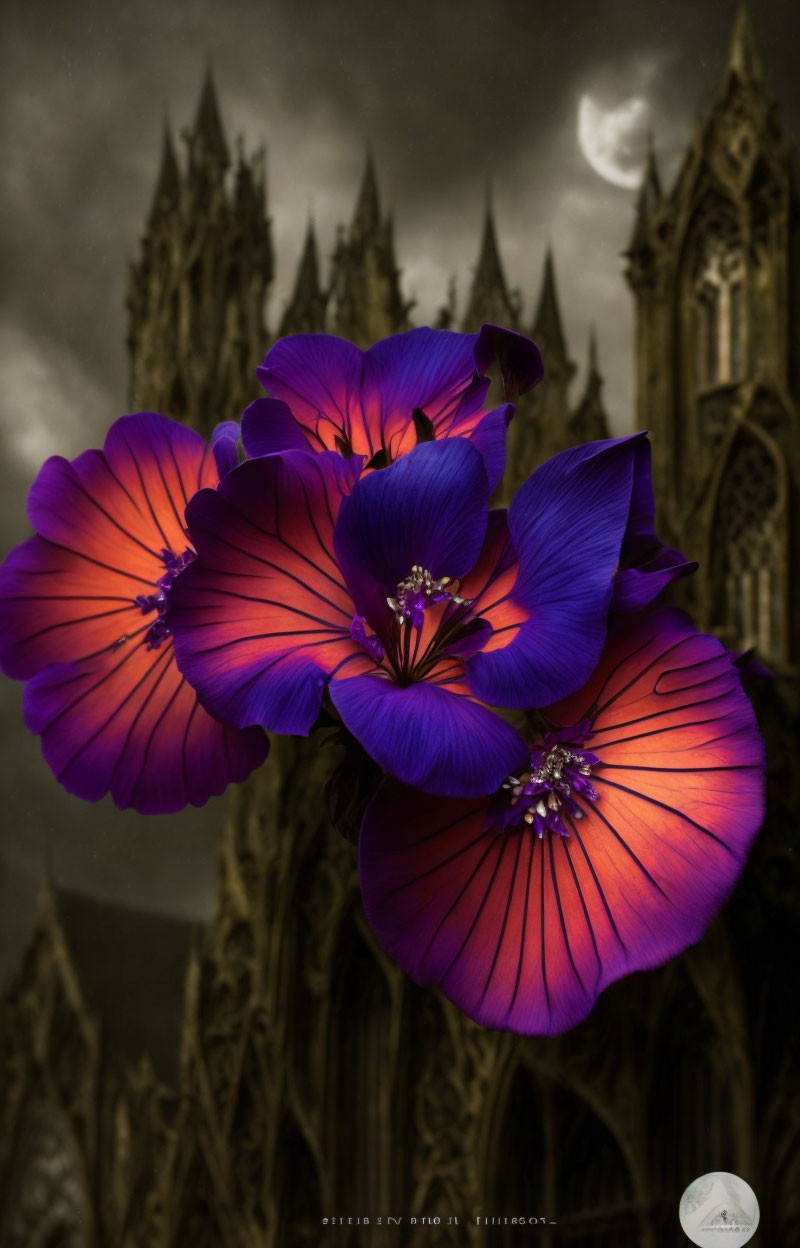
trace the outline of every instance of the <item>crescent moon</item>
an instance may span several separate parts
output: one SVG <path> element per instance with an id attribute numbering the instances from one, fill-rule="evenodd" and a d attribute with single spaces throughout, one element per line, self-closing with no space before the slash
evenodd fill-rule
<path id="1" fill-rule="evenodd" d="M 582 95 L 578 110 L 578 142 L 589 165 L 609 183 L 625 189 L 637 189 L 641 183 L 645 167 L 640 163 L 631 166 L 631 158 L 640 151 L 642 125 L 648 110 L 647 102 L 640 97 L 631 97 L 614 110 L 602 111 L 589 95 Z"/>

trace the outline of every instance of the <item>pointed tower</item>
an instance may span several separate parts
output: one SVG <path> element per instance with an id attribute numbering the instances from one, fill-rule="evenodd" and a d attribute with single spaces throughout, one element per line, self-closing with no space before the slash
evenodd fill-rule
<path id="1" fill-rule="evenodd" d="M 381 227 L 380 201 L 376 174 L 372 152 L 368 151 L 361 185 L 351 225 L 351 238 L 357 242 L 364 242 L 374 237 Z"/>
<path id="2" fill-rule="evenodd" d="M 609 437 L 609 423 L 602 399 L 603 379 L 598 367 L 597 344 L 594 328 L 590 333 L 586 382 L 583 394 L 578 404 L 569 417 L 568 426 L 569 441 L 575 443 L 604 439 Z"/>
<path id="3" fill-rule="evenodd" d="M 536 312 L 530 334 L 541 350 L 544 364 L 544 379 L 531 394 L 553 439 L 563 438 L 569 409 L 569 386 L 577 368 L 569 356 L 558 297 L 552 248 L 548 246 L 545 257 L 540 293 Z"/>
<path id="4" fill-rule="evenodd" d="M 372 155 L 368 153 L 362 182 L 349 231 L 341 231 L 333 259 L 331 291 L 333 332 L 347 338 L 363 347 L 379 339 L 408 328 L 411 304 L 404 300 L 400 285 L 400 274 L 395 258 L 392 219 L 382 216 L 376 175 Z"/>
<path id="5" fill-rule="evenodd" d="M 637 426 L 652 430 L 654 478 L 661 530 L 700 564 L 700 572 L 681 588 L 703 627 L 719 632 L 733 649 L 755 647 L 772 668 L 800 660 L 800 596 L 787 571 L 800 555 L 797 496 L 800 479 L 799 453 L 800 341 L 800 211 L 795 154 L 770 98 L 747 7 L 742 2 L 737 9 L 728 54 L 711 111 L 696 131 L 670 194 L 658 199 L 651 165 L 640 196 L 626 273 L 636 302 Z"/>
<path id="6" fill-rule="evenodd" d="M 575 371 L 575 365 L 569 357 L 558 298 L 552 249 L 548 247 L 545 257 L 540 293 L 532 328 L 528 331 L 541 350 L 544 364 L 544 378 L 535 389 L 517 401 L 515 417 L 509 428 L 508 439 L 509 449 L 504 487 L 509 498 L 518 485 L 545 459 L 571 443 L 568 431 L 569 412 L 569 386 Z"/>
<path id="7" fill-rule="evenodd" d="M 148 220 L 150 225 L 160 217 L 172 215 L 178 208 L 180 196 L 180 174 L 170 125 L 165 117 L 163 130 L 161 162 Z"/>
<path id="8" fill-rule="evenodd" d="M 299 264 L 291 298 L 285 309 L 280 325 L 279 336 L 300 333 L 315 333 L 324 331 L 327 296 L 320 285 L 317 241 L 313 221 L 309 218 L 304 245 Z"/>
<path id="9" fill-rule="evenodd" d="M 265 206 L 266 191 L 263 153 L 246 160 L 240 145 L 233 173 L 211 72 L 207 71 L 192 130 L 185 136 L 188 152 L 185 173 L 180 170 L 169 129 L 165 128 L 161 166 L 139 258 L 131 265 L 128 284 L 130 409 L 154 409 L 191 422 L 206 433 L 220 420 L 236 417 L 258 390 L 253 374 L 267 347 L 263 305 L 274 272 L 270 232 Z"/>
<path id="10" fill-rule="evenodd" d="M 189 142 L 195 167 L 206 165 L 215 171 L 227 169 L 230 163 L 230 156 L 222 122 L 216 89 L 210 65 L 208 64 Z"/>
<path id="11" fill-rule="evenodd" d="M 518 302 L 509 293 L 498 245 L 490 190 L 487 188 L 486 204 L 481 245 L 477 264 L 475 268 L 467 309 L 464 317 L 463 328 L 466 332 L 477 332 L 485 322 L 491 322 L 513 328 L 517 328 L 519 309 Z"/>
<path id="12" fill-rule="evenodd" d="M 549 245 L 546 252 L 538 304 L 532 327 L 530 332 L 542 352 L 545 366 L 545 379 L 535 393 L 541 393 L 546 387 L 554 394 L 558 391 L 558 401 L 566 409 L 566 390 L 575 372 L 575 364 L 569 359 L 557 292 L 554 262 L 552 249 Z"/>
<path id="13" fill-rule="evenodd" d="M 663 192 L 657 162 L 652 131 L 649 136 L 647 156 L 644 173 L 638 195 L 635 215 L 634 226 L 626 255 L 630 260 L 645 269 L 650 261 L 649 241 L 655 218 L 663 203 Z"/>

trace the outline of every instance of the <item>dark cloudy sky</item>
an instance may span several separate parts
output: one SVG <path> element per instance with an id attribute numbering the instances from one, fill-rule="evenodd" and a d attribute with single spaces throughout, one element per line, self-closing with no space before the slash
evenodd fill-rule
<path id="1" fill-rule="evenodd" d="M 630 427 L 632 321 L 620 256 L 630 230 L 634 194 L 604 182 L 587 164 L 576 141 L 577 102 L 586 92 L 608 110 L 635 95 L 646 99 L 663 170 L 673 173 L 697 116 L 707 108 L 722 69 L 733 16 L 733 0 L 270 0 L 113 3 L 82 0 L 10 0 L 2 15 L 2 227 L 0 549 L 25 537 L 24 494 L 40 459 L 53 452 L 72 455 L 101 441 L 105 428 L 126 406 L 124 283 L 152 191 L 164 109 L 179 131 L 192 117 L 207 55 L 211 56 L 227 127 L 251 145 L 266 142 L 278 273 L 269 311 L 274 325 L 290 285 L 307 213 L 313 207 L 323 253 L 331 251 L 336 223 L 349 217 L 368 141 L 374 150 L 385 204 L 394 211 L 399 259 L 419 324 L 434 315 L 453 272 L 463 301 L 478 244 L 486 178 L 491 177 L 501 246 L 511 284 L 519 287 L 530 315 L 546 244 L 552 241 L 570 346 L 582 365 L 590 322 L 597 325 L 609 407 L 617 429 Z M 20 722 L 18 688 L 4 684 L 0 698 L 3 806 L 0 870 L 0 974 L 16 963 L 49 844 L 56 877 L 72 887 L 192 915 L 208 915 L 213 898 L 215 832 L 224 813 L 224 799 L 179 819 L 146 820 L 71 800 L 56 787 Z M 797 0 L 762 0 L 752 8 L 771 87 L 790 131 L 800 125 Z"/>

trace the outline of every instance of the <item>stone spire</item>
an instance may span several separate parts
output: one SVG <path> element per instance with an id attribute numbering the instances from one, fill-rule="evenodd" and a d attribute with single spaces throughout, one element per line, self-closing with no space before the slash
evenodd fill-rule
<path id="1" fill-rule="evenodd" d="M 296 333 L 311 333 L 322 332 L 325 327 L 325 313 L 327 297 L 321 286 L 319 275 L 318 251 L 313 219 L 309 218 L 304 245 L 299 264 L 292 295 L 281 320 L 279 335 L 283 336 Z"/>
<path id="2" fill-rule="evenodd" d="M 548 246 L 545 258 L 541 288 L 536 313 L 530 334 L 542 352 L 545 370 L 545 384 L 549 380 L 565 389 L 575 372 L 575 365 L 569 358 L 562 322 L 557 292 L 552 248 Z M 541 391 L 541 385 L 536 392 Z"/>
<path id="3" fill-rule="evenodd" d="M 227 167 L 230 161 L 228 148 L 222 123 L 216 90 L 210 65 L 208 64 L 195 118 L 192 136 L 192 143 L 195 154 L 223 167 Z"/>
<path id="4" fill-rule="evenodd" d="M 382 217 L 377 179 L 372 154 L 368 152 L 362 181 L 349 231 L 341 230 L 333 258 L 331 292 L 333 331 L 365 348 L 379 339 L 409 328 L 408 314 L 412 305 L 404 299 L 400 285 L 400 273 L 396 263 L 391 216 Z"/>
<path id="5" fill-rule="evenodd" d="M 591 329 L 589 342 L 587 376 L 583 395 L 569 419 L 569 433 L 574 443 L 609 438 L 608 418 L 602 400 L 603 379 L 598 367 L 597 343 L 594 328 Z"/>
<path id="6" fill-rule="evenodd" d="M 381 224 L 380 199 L 375 168 L 372 153 L 368 149 L 363 177 L 353 216 L 351 227 L 351 239 L 356 240 L 365 240 L 373 236 L 380 230 Z"/>
<path id="7" fill-rule="evenodd" d="M 753 30 L 746 0 L 739 0 L 734 22 L 725 73 L 726 82 L 734 73 L 741 82 L 760 87 L 764 84 L 763 64 Z"/>
<path id="8" fill-rule="evenodd" d="M 645 167 L 638 195 L 633 231 L 626 255 L 631 256 L 637 255 L 648 243 L 650 236 L 653 219 L 663 201 L 663 192 L 657 162 L 652 132 L 648 136 L 648 147 Z"/>
<path id="9" fill-rule="evenodd" d="M 171 128 L 167 119 L 164 119 L 161 162 L 149 215 L 150 223 L 158 215 L 170 211 L 176 207 L 179 201 L 181 180 L 179 168 L 175 152 Z"/>
<path id="10" fill-rule="evenodd" d="M 193 130 L 188 134 L 189 164 L 185 179 L 181 177 L 168 130 L 165 137 L 154 202 L 139 256 L 130 269 L 128 288 L 128 336 L 131 410 L 156 409 L 176 418 L 189 420 L 206 433 L 221 419 L 238 417 L 246 403 L 258 392 L 253 373 L 267 346 L 264 310 L 266 292 L 274 274 L 269 222 L 265 207 L 265 177 L 262 153 L 246 160 L 240 145 L 234 175 L 228 175 L 229 149 L 222 129 L 211 72 L 206 75 Z M 161 204 L 179 203 L 179 211 L 163 211 Z"/>
<path id="11" fill-rule="evenodd" d="M 475 268 L 467 309 L 464 319 L 464 329 L 468 332 L 476 332 L 484 322 L 492 322 L 516 328 L 518 317 L 518 306 L 509 293 L 498 245 L 491 194 L 487 186 L 487 193 L 482 240 L 477 264 Z"/>

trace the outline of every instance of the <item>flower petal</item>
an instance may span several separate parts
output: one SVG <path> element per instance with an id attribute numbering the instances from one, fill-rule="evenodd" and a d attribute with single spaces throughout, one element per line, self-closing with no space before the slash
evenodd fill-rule
<path id="1" fill-rule="evenodd" d="M 378 633 L 391 615 L 386 600 L 417 564 L 427 569 L 435 579 L 446 576 L 456 580 L 472 569 L 480 551 L 487 525 L 489 487 L 480 453 L 466 440 L 458 438 L 423 444 L 385 470 L 360 479 L 342 504 L 334 535 L 337 558 L 358 610 Z"/>
<path id="2" fill-rule="evenodd" d="M 544 369 L 541 353 L 535 343 L 523 335 L 491 323 L 483 325 L 477 337 L 475 356 L 477 367 L 480 372 L 486 372 L 495 358 L 499 362 L 505 397 L 513 401 L 516 397 L 527 392 L 542 380 Z"/>
<path id="3" fill-rule="evenodd" d="M 235 467 L 239 463 L 238 445 L 241 431 L 238 423 L 234 421 L 225 421 L 217 425 L 211 435 L 210 442 L 220 479 Z"/>
<path id="4" fill-rule="evenodd" d="M 225 478 L 217 491 L 202 491 L 192 502 L 186 513 L 198 558 L 180 575 L 171 592 L 169 621 L 174 635 L 178 664 L 212 715 L 240 727 L 257 723 L 274 732 L 307 733 L 318 713 L 326 677 L 341 663 L 372 665 L 349 631 L 355 609 L 333 555 L 333 526 L 344 492 L 352 483 L 352 472 L 340 455 L 292 452 L 246 461 Z"/>
<path id="5" fill-rule="evenodd" d="M 493 792 L 508 774 L 510 759 L 515 766 L 525 757 L 525 745 L 508 723 L 461 692 L 426 681 L 402 687 L 387 677 L 373 673 L 331 681 L 330 695 L 346 726 L 383 770 L 428 793 L 464 795 Z"/>
<path id="6" fill-rule="evenodd" d="M 86 800 L 97 801 L 109 791 L 117 806 L 149 814 L 174 812 L 189 804 L 198 806 L 222 792 L 229 783 L 241 781 L 268 756 L 269 741 L 260 729 L 238 731 L 218 723 L 199 705 L 195 694 L 177 670 L 170 643 L 149 651 L 142 636 L 138 642 L 80 663 L 57 664 L 42 671 L 25 685 L 24 708 L 28 729 L 41 736 L 44 758 L 66 790 Z"/>
<path id="7" fill-rule="evenodd" d="M 652 486 L 651 447 L 648 439 L 640 434 L 634 441 L 634 473 L 630 512 L 620 555 L 620 568 L 614 582 L 611 610 L 612 614 L 629 613 L 643 609 L 674 579 L 684 576 L 696 570 L 697 564 L 687 560 L 680 552 L 664 546 L 655 534 L 655 506 Z"/>
<path id="8" fill-rule="evenodd" d="M 585 817 L 568 821 L 570 836 L 537 838 L 525 824 L 500 832 L 487 820 L 487 803 L 428 798 L 394 783 L 385 783 L 367 810 L 360 837 L 360 869 L 366 913 L 383 947 L 418 982 L 438 985 L 461 1009 L 482 1024 L 527 1033 L 558 1034 L 582 1021 L 605 986 L 629 972 L 656 967 L 698 940 L 733 888 L 764 815 L 763 745 L 732 660 L 716 639 L 700 635 L 680 612 L 664 609 L 627 620 L 615 630 L 595 674 L 585 688 L 549 712 L 555 723 L 574 724 L 593 710 L 594 727 L 586 745 L 600 760 L 591 773 L 600 797 L 595 803 L 580 799 Z"/>
<path id="9" fill-rule="evenodd" d="M 478 698 L 493 705 L 512 707 L 542 706 L 573 690 L 586 680 L 600 655 L 606 631 L 606 617 L 630 506 L 634 455 L 634 438 L 561 452 L 536 470 L 518 491 L 508 511 L 509 531 L 520 563 L 510 601 L 526 609 L 529 618 L 506 647 L 485 650 L 471 660 L 468 669 L 470 686 Z"/>
<path id="10" fill-rule="evenodd" d="M 471 392 L 471 410 L 479 407 L 488 387 L 488 381 L 474 386 L 476 379 L 475 351 L 477 336 L 423 327 L 392 336 L 377 343 L 366 352 L 362 394 L 363 405 L 387 445 L 399 429 L 410 424 L 415 409 L 420 409 L 431 422 L 438 437 L 446 436 L 455 413 L 462 413 L 465 392 Z"/>
<path id="11" fill-rule="evenodd" d="M 352 450 L 369 458 L 380 449 L 380 440 L 373 441 L 373 434 L 362 412 L 360 394 L 364 354 L 347 340 L 324 334 L 301 334 L 279 339 L 268 352 L 262 366 L 257 369 L 257 375 L 268 394 L 287 403 L 295 419 L 304 429 L 314 450 L 337 450 L 336 435 L 347 441 Z"/>
<path id="12" fill-rule="evenodd" d="M 453 433 L 459 436 L 467 436 L 482 456 L 488 477 L 490 494 L 494 493 L 501 481 L 506 463 L 506 431 L 515 411 L 511 404 L 506 404 L 485 414 L 469 429 L 460 422 L 453 425 Z"/>
<path id="13" fill-rule="evenodd" d="M 241 426 L 242 441 L 247 459 L 288 450 L 308 451 L 320 448 L 310 441 L 296 420 L 287 404 L 281 400 L 260 398 L 251 403 L 243 414 Z"/>
<path id="14" fill-rule="evenodd" d="M 428 428 L 432 439 L 472 435 L 487 414 L 484 403 L 491 381 L 481 373 L 499 358 L 507 394 L 522 394 L 541 378 L 541 358 L 535 344 L 522 336 L 496 326 L 485 326 L 480 335 L 420 328 L 386 338 L 364 353 L 340 339 L 324 335 L 301 335 L 281 340 L 270 350 L 257 374 L 269 394 L 286 402 L 313 450 L 330 449 L 363 456 L 367 467 L 380 467 L 408 453 L 422 440 L 419 427 Z M 502 474 L 502 417 L 497 417 L 483 429 L 480 444 L 493 490 Z M 297 437 L 282 414 L 263 412 L 263 424 L 273 427 L 271 438 L 284 441 L 271 449 L 298 448 Z"/>

